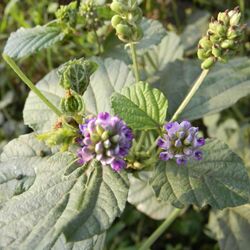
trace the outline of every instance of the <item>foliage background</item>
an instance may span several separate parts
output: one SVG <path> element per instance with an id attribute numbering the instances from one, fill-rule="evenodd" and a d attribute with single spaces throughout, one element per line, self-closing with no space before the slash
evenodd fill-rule
<path id="1" fill-rule="evenodd" d="M 250 44 L 249 40 L 250 30 L 250 2 L 242 0 L 185 0 L 144 0 L 141 5 L 147 17 L 160 20 L 167 29 L 180 35 L 181 42 L 184 46 L 186 58 L 195 58 L 197 41 L 207 28 L 209 16 L 214 15 L 220 11 L 239 5 L 244 16 L 244 20 L 248 24 L 246 37 L 240 53 L 245 56 L 250 54 Z M 250 102 L 250 97 L 245 97 L 229 109 L 217 114 L 194 122 L 202 128 L 205 135 L 216 136 L 223 140 L 244 158 L 247 166 L 250 166 L 250 155 L 249 151 L 250 139 L 250 112 L 249 108 Z M 188 210 L 186 214 L 172 224 L 170 228 L 156 243 L 152 249 L 180 250 L 185 249 L 219 249 L 218 244 L 213 238 L 216 229 L 207 226 L 210 208 L 206 207 L 200 212 L 196 208 Z M 29 128 L 23 125 L 22 112 L 25 100 L 29 91 L 1 59 L 0 67 L 0 153 L 7 142 L 21 134 L 29 132 Z M 45 24 L 54 18 L 54 13 L 60 4 L 66 4 L 70 1 L 3 0 L 0 4 L 0 50 L 2 51 L 9 34 L 22 26 L 27 28 Z M 131 205 L 127 204 L 126 210 L 120 219 L 116 221 L 107 234 L 106 249 L 111 250 L 116 249 L 120 250 L 137 249 L 137 245 L 153 231 L 160 223 L 135 210 Z M 27 75 L 35 82 L 39 80 L 52 69 L 75 57 L 88 56 L 90 50 L 95 51 L 82 43 L 81 37 L 73 37 L 56 45 L 52 48 L 23 59 L 19 62 Z M 107 48 L 113 44 L 106 43 Z"/>

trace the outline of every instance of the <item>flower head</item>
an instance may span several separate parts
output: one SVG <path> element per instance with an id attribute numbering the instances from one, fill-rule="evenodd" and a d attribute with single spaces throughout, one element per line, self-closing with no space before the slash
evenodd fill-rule
<path id="1" fill-rule="evenodd" d="M 192 127 L 191 123 L 187 121 L 180 122 L 182 123 L 174 122 L 169 122 L 164 125 L 164 136 L 158 139 L 158 146 L 163 149 L 159 156 L 161 160 L 167 161 L 171 159 L 175 159 L 178 165 L 185 164 L 187 163 L 188 159 L 192 158 L 196 160 L 202 160 L 202 152 L 200 149 L 205 143 L 205 139 L 198 136 L 198 127 Z"/>
<path id="2" fill-rule="evenodd" d="M 82 148 L 78 151 L 79 163 L 83 164 L 95 158 L 100 161 L 102 165 L 110 165 L 116 172 L 122 169 L 127 165 L 124 159 L 127 155 L 132 145 L 133 135 L 131 130 L 121 119 L 116 116 L 111 116 L 108 112 L 103 112 L 94 117 L 85 120 L 85 123 L 79 125 L 81 136 L 79 142 Z"/>

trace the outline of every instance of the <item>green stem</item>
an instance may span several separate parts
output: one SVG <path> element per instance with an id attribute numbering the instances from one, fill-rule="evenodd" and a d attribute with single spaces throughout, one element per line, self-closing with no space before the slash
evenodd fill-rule
<path id="1" fill-rule="evenodd" d="M 210 70 L 203 70 L 198 78 L 193 85 L 193 86 L 181 104 L 177 110 L 174 114 L 170 121 L 170 122 L 175 121 L 178 117 L 183 111 L 189 103 L 192 98 L 199 88 L 207 75 L 209 71 Z"/>
<path id="2" fill-rule="evenodd" d="M 147 135 L 145 131 L 142 131 L 140 135 L 140 137 L 135 149 L 137 151 L 139 151 L 140 150 L 146 136 Z"/>
<path id="3" fill-rule="evenodd" d="M 139 82 L 140 81 L 139 70 L 137 59 L 136 48 L 135 43 L 130 43 L 131 53 L 133 62 L 134 72 L 136 80 L 136 82 Z"/>
<path id="4" fill-rule="evenodd" d="M 49 71 L 51 71 L 53 68 L 52 57 L 51 52 L 51 48 L 48 48 L 47 51 L 47 62 Z"/>
<path id="5" fill-rule="evenodd" d="M 156 72 L 158 69 L 153 60 L 148 52 L 146 52 L 145 55 L 148 60 L 150 64 Z"/>
<path id="6" fill-rule="evenodd" d="M 164 232 L 172 223 L 182 212 L 184 210 L 175 208 L 165 220 L 153 233 L 142 245 L 139 249 L 140 250 L 148 250 L 151 246 Z"/>
<path id="7" fill-rule="evenodd" d="M 17 65 L 10 57 L 5 54 L 3 54 L 3 57 L 4 59 L 14 71 L 29 88 L 45 103 L 57 116 L 61 116 L 64 114 L 54 106 L 41 92 L 31 81 L 31 80 L 27 78 L 27 77 L 21 70 Z"/>

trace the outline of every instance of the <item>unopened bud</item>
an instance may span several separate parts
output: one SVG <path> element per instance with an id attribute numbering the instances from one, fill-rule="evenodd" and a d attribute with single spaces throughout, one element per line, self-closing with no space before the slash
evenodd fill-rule
<path id="1" fill-rule="evenodd" d="M 216 60 L 214 57 L 210 57 L 206 59 L 201 65 L 202 69 L 209 69 L 215 64 Z"/>

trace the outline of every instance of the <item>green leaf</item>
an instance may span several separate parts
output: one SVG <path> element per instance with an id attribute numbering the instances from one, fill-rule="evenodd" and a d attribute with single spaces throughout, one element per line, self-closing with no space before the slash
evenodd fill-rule
<path id="1" fill-rule="evenodd" d="M 108 58 L 109 59 L 93 58 L 92 60 L 98 64 L 98 68 L 91 77 L 89 85 L 83 97 L 85 102 L 86 110 L 94 114 L 104 111 L 110 112 L 111 110 L 109 99 L 113 92 L 120 92 L 123 87 L 134 83 L 134 79 L 133 74 L 125 63 L 121 61 Z M 23 113 L 24 119 L 24 123 L 37 131 L 47 131 L 51 129 L 57 120 L 57 116 L 31 91 L 26 101 Z M 64 95 L 64 91 L 60 85 L 56 70 L 53 70 L 40 81 L 36 85 L 39 90 L 56 106 L 59 108 L 60 100 Z"/>
<path id="2" fill-rule="evenodd" d="M 167 34 L 157 46 L 155 46 L 150 50 L 143 55 L 144 65 L 145 63 L 145 69 L 148 74 L 148 75 L 152 75 L 157 71 L 164 69 L 168 63 L 175 61 L 177 59 L 182 59 L 184 50 L 182 45 L 181 45 L 179 36 L 172 32 L 167 32 Z"/>
<path id="3" fill-rule="evenodd" d="M 144 35 L 143 37 L 136 46 L 136 47 L 138 54 L 142 54 L 146 52 L 154 46 L 159 44 L 163 38 L 166 34 L 166 30 L 160 22 L 155 20 L 144 18 L 143 19 L 141 23 L 141 27 L 144 33 Z"/>
<path id="4" fill-rule="evenodd" d="M 210 213 L 208 228 L 210 229 L 212 233 L 218 241 L 221 250 L 244 250 L 249 249 L 250 241 L 249 235 L 250 229 L 250 206 L 248 203 L 247 205 L 226 209 L 222 211 L 214 211 Z"/>
<path id="5" fill-rule="evenodd" d="M 166 115 L 168 104 L 167 100 L 163 94 L 157 89 L 150 87 L 148 83 L 141 82 L 136 84 L 129 87 L 123 89 L 121 94 L 117 93 L 114 93 L 111 98 L 111 104 L 115 114 L 119 115 L 131 128 L 140 130 L 147 129 L 154 129 L 158 127 L 164 123 Z"/>
<path id="6" fill-rule="evenodd" d="M 26 191 L 33 185 L 36 175 L 32 164 L 36 164 L 36 157 L 42 157 L 51 154 L 50 149 L 46 147 L 43 143 L 30 136 L 20 136 L 19 139 L 12 141 L 5 146 L 2 154 L 1 155 L 1 161 L 5 162 L 0 164 L 0 204 L 16 195 Z M 23 164 L 19 164 L 19 158 L 23 157 L 23 152 L 25 152 L 25 159 L 23 159 Z M 9 159 L 13 159 L 10 163 Z M 26 158 L 29 158 L 28 162 Z"/>
<path id="7" fill-rule="evenodd" d="M 8 55 L 10 57 L 16 59 L 35 53 L 40 50 L 46 48 L 50 47 L 56 43 L 64 38 L 64 34 L 62 33 L 60 28 L 54 27 L 38 26 L 34 28 L 21 28 L 11 34 L 8 40 L 4 49 L 3 53 Z"/>
<path id="8" fill-rule="evenodd" d="M 82 241 L 74 242 L 67 242 L 63 234 L 58 239 L 55 244 L 52 248 L 52 250 L 84 250 L 102 250 L 104 247 L 106 235 L 104 232 L 104 234 L 98 235 L 96 235 L 88 239 Z"/>
<path id="9" fill-rule="evenodd" d="M 157 220 L 161 220 L 165 219 L 174 208 L 174 207 L 169 204 L 169 203 L 161 201 L 159 201 L 155 195 L 151 186 L 149 185 L 148 180 L 148 173 L 142 171 L 141 170 L 140 175 L 145 175 L 147 179 L 141 179 L 132 174 L 129 174 L 130 187 L 128 195 L 128 202 L 135 206 L 139 211 L 147 215 L 153 219 Z"/>
<path id="10" fill-rule="evenodd" d="M 36 150 L 34 135 L 30 135 L 22 136 L 21 139 L 14 140 L 10 145 L 5 148 L 0 169 L 4 166 L 8 166 L 10 171 L 17 169 L 22 172 L 23 176 L 29 176 L 31 167 L 33 170 L 32 175 L 35 179 L 28 189 L 6 201 L 2 206 L 0 210 L 0 248 L 39 249 L 50 249 L 61 235 L 64 234 L 67 241 L 81 241 L 86 240 L 102 233 L 109 228 L 116 217 L 120 215 L 125 206 L 128 190 L 128 182 L 126 172 L 115 173 L 110 167 L 102 168 L 98 162 L 94 161 L 88 166 L 79 166 L 75 160 L 75 156 L 69 153 L 58 153 L 52 156 L 41 157 L 36 154 Z M 13 155 L 13 149 L 17 148 L 22 142 L 25 146 Z"/>
<path id="11" fill-rule="evenodd" d="M 187 166 L 181 167 L 177 165 L 174 161 L 163 162 L 156 167 L 155 174 L 151 180 L 151 184 L 158 198 L 163 201 L 170 202 L 175 206 L 182 207 L 186 205 L 193 204 L 202 207 L 208 204 L 215 208 L 222 209 L 226 207 L 233 207 L 245 204 L 249 202 L 250 194 L 250 181 L 246 170 L 240 158 L 228 148 L 228 146 L 217 140 L 208 140 L 206 144 L 203 148 L 204 154 L 204 159 L 201 161 L 193 161 L 188 163 Z"/>
<path id="12" fill-rule="evenodd" d="M 184 119 L 193 120 L 198 119 L 206 115 L 213 114 L 218 112 L 231 106 L 241 98 L 249 94 L 250 92 L 250 59 L 244 57 L 235 59 L 226 64 L 217 64 L 214 68 L 208 75 L 197 92 L 178 119 L 182 120 Z M 165 69 L 160 72 L 154 86 L 158 87 L 167 97 L 169 101 L 169 118 L 173 115 L 176 110 L 187 94 L 193 83 L 197 78 L 200 73 L 199 65 L 194 61 L 189 60 L 185 61 L 178 61 L 167 65 Z"/>
<path id="13" fill-rule="evenodd" d="M 115 60 L 110 58 L 105 59 L 99 58 L 95 58 L 94 60 L 99 66 L 97 71 L 93 74 L 91 78 L 90 85 L 84 95 L 85 105 L 86 103 L 86 109 L 90 112 L 96 114 L 103 111 L 110 112 L 111 110 L 110 101 L 109 99 L 113 92 L 117 92 L 119 93 L 123 87 L 131 85 L 135 82 L 132 71 L 128 67 L 125 63 L 119 60 Z"/>

